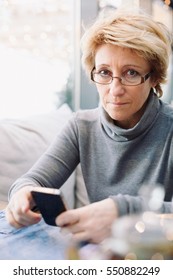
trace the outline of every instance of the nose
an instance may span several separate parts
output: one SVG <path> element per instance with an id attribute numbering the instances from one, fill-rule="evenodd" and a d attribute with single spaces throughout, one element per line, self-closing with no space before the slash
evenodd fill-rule
<path id="1" fill-rule="evenodd" d="M 110 85 L 109 89 L 109 93 L 114 96 L 116 96 L 123 95 L 125 91 L 124 87 L 121 83 L 121 79 L 118 77 L 114 77 L 112 83 Z"/>

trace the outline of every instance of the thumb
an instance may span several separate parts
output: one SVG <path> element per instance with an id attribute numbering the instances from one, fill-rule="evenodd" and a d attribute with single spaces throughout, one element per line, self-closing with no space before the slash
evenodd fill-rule
<path id="1" fill-rule="evenodd" d="M 27 213 L 31 208 L 31 198 L 30 193 L 28 196 L 23 199 L 22 206 L 21 208 L 23 213 Z"/>
<path id="2" fill-rule="evenodd" d="M 23 213 L 27 213 L 30 209 L 30 206 L 28 202 L 26 202 L 22 205 L 21 209 Z"/>
<path id="3" fill-rule="evenodd" d="M 61 227 L 74 224 L 78 222 L 79 221 L 79 217 L 77 209 L 72 209 L 74 210 L 69 210 L 62 213 L 56 218 L 56 224 Z"/>

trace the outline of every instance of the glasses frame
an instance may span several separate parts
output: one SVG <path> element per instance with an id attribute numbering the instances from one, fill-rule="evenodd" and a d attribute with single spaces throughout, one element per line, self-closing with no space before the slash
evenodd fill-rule
<path id="1" fill-rule="evenodd" d="M 120 83 L 124 86 L 137 86 L 143 83 L 151 76 L 152 72 L 152 71 L 149 72 L 145 75 L 144 76 L 140 75 L 141 80 L 140 83 L 136 84 L 126 84 L 122 83 L 122 79 L 124 78 L 120 77 L 116 77 L 118 76 L 112 77 L 114 76 L 109 75 L 111 79 L 110 82 L 105 83 L 101 83 L 94 80 L 94 73 L 93 73 L 95 69 L 94 67 L 93 70 L 91 72 L 90 76 L 91 80 L 95 83 L 104 85 L 108 85 L 112 83 L 114 78 L 119 79 Z"/>

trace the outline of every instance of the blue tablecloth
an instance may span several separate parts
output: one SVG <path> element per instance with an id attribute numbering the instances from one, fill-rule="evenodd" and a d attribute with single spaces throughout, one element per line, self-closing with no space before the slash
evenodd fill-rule
<path id="1" fill-rule="evenodd" d="M 27 259 L 33 260 L 37 259 L 38 260 L 50 260 L 54 259 L 55 260 L 59 259 L 60 260 L 65 259 L 66 247 L 66 241 L 60 232 L 60 229 L 57 227 L 47 225 L 43 220 L 37 224 L 27 227 L 19 229 L 16 229 L 9 225 L 5 218 L 5 213 L 3 209 L 0 213 L 0 259 L 3 260 L 29 260 Z"/>

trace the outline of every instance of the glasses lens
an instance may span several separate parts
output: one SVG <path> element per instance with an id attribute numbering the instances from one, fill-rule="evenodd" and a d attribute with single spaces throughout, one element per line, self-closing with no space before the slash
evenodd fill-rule
<path id="1" fill-rule="evenodd" d="M 122 84 L 127 85 L 136 85 L 141 83 L 141 76 L 139 75 L 129 75 L 128 73 L 124 73 L 126 74 L 122 77 Z"/>
<path id="2" fill-rule="evenodd" d="M 108 75 L 104 75 L 100 73 L 93 73 L 93 79 L 96 83 L 107 84 L 111 83 L 112 81 L 112 77 L 111 76 L 107 74 Z"/>
<path id="3" fill-rule="evenodd" d="M 113 79 L 119 79 L 122 85 L 133 86 L 138 85 L 145 82 L 150 76 L 150 73 L 149 73 L 144 76 L 142 76 L 136 72 L 137 73 L 133 73 L 125 72 L 121 78 L 119 77 L 112 77 L 111 75 L 107 74 L 98 73 L 92 72 L 91 74 L 91 78 L 94 82 L 102 84 L 108 84 L 112 83 Z"/>

